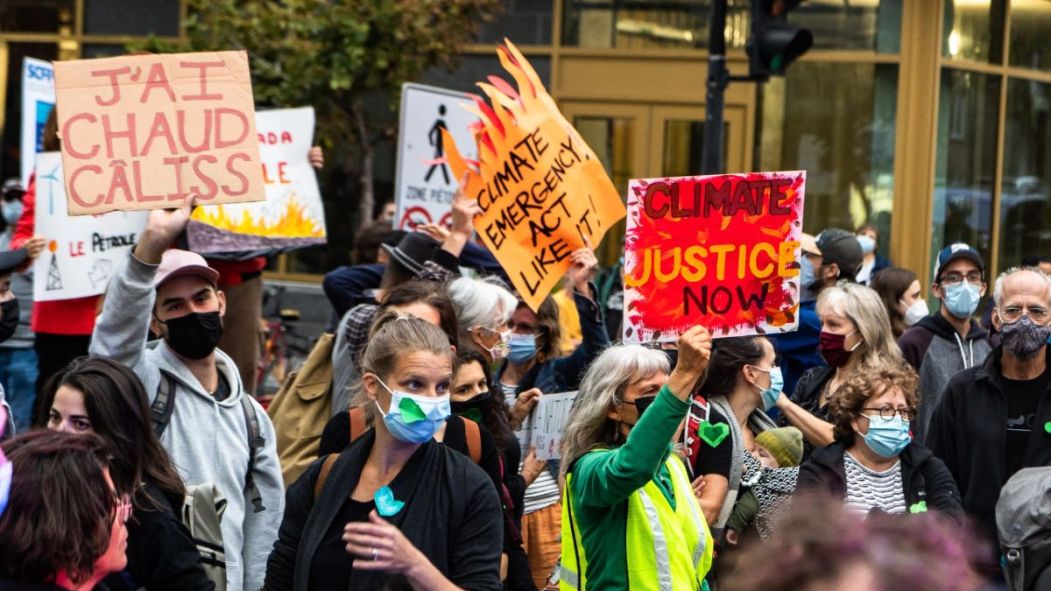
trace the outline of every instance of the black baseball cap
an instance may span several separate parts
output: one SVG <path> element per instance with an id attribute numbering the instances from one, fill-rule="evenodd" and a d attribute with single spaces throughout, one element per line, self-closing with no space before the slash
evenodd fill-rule
<path id="1" fill-rule="evenodd" d="M 864 256 L 856 234 L 843 229 L 835 228 L 823 230 L 816 238 L 816 243 L 826 264 L 836 263 L 840 270 L 840 277 L 854 279 L 862 264 Z"/>

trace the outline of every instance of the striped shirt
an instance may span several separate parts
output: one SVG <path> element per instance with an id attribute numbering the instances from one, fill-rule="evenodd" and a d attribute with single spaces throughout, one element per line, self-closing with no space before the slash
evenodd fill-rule
<path id="1" fill-rule="evenodd" d="M 900 460 L 890 468 L 881 472 L 874 471 L 862 465 L 848 452 L 844 452 L 844 464 L 846 480 L 846 495 L 845 502 L 848 508 L 864 513 L 877 509 L 887 513 L 896 514 L 906 513 L 907 509 L 905 500 Z"/>

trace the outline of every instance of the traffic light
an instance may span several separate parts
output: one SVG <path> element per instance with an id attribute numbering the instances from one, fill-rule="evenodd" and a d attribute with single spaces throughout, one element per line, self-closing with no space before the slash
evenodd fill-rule
<path id="1" fill-rule="evenodd" d="M 797 7 L 801 0 L 751 0 L 751 34 L 746 48 L 749 56 L 750 78 L 757 80 L 766 80 L 772 75 L 783 76 L 787 67 L 799 57 L 809 50 L 813 42 L 813 36 L 808 29 L 791 25 L 787 20 L 787 13 Z"/>

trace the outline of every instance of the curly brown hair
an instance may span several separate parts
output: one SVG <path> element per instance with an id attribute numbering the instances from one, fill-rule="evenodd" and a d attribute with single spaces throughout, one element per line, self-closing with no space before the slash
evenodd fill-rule
<path id="1" fill-rule="evenodd" d="M 80 435 L 36 429 L 4 443 L 3 447 L 14 469 L 8 505 L 0 520 L 0 575 L 25 583 L 49 583 L 59 572 L 66 572 L 74 582 L 79 583 L 91 577 L 97 561 L 108 549 L 117 498 L 103 474 L 107 464 L 102 440 L 93 434 Z"/>
<path id="2" fill-rule="evenodd" d="M 829 402 L 830 419 L 834 427 L 834 440 L 845 447 L 849 447 L 854 444 L 855 436 L 852 420 L 861 413 L 867 402 L 873 397 L 881 394 L 889 387 L 899 388 L 904 394 L 906 403 L 911 409 L 915 409 L 918 403 L 918 377 L 915 371 L 907 365 L 885 365 L 856 373 L 838 387 L 833 398 Z"/>

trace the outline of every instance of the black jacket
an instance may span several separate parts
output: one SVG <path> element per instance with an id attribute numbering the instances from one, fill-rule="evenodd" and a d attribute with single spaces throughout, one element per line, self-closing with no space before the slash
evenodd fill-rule
<path id="1" fill-rule="evenodd" d="M 214 583 L 208 579 L 201 565 L 201 557 L 188 530 L 176 514 L 172 506 L 172 501 L 153 485 L 146 485 L 146 492 L 163 506 L 158 510 L 136 509 L 127 523 L 128 535 L 127 556 L 129 561 L 125 573 L 113 573 L 103 581 L 110 591 L 134 590 L 143 587 L 151 591 L 175 590 L 200 591 L 213 591 Z"/>
<path id="2" fill-rule="evenodd" d="M 492 482 L 470 459 L 433 440 L 421 445 L 390 484 L 395 498 L 404 502 L 404 508 L 388 520 L 451 581 L 462 588 L 481 591 L 502 589 L 499 578 L 503 531 L 500 504 Z M 285 512 L 274 548 L 268 560 L 264 589 L 268 591 L 290 590 L 307 591 L 311 576 L 325 576 L 309 572 L 315 552 L 359 478 L 375 439 L 375 430 L 370 430 L 340 454 L 325 482 L 318 501 L 314 502 L 314 487 L 324 460 L 318 460 L 288 489 Z M 404 581 L 381 572 L 355 570 L 353 577 L 354 587 L 362 589 L 408 589 Z"/>
<path id="3" fill-rule="evenodd" d="M 0 577 L 0 591 L 64 591 L 63 588 L 51 583 L 24 583 L 2 577 Z"/>
<path id="4" fill-rule="evenodd" d="M 821 406 L 820 401 L 821 392 L 829 381 L 835 376 L 836 368 L 828 365 L 811 368 L 805 371 L 799 379 L 789 399 L 814 416 L 825 421 L 830 421 L 828 404 Z M 814 451 L 813 445 L 804 438 L 803 443 L 803 459 L 807 460 Z M 783 427 L 791 424 L 783 413 L 779 422 Z"/>
<path id="5" fill-rule="evenodd" d="M 1007 393 L 1003 388 L 1001 362 L 1002 350 L 998 348 L 989 355 L 984 364 L 963 371 L 951 379 L 933 416 L 927 441 L 935 455 L 943 461 L 961 488 L 965 512 L 973 517 L 988 543 L 998 547 L 995 518 L 995 507 L 1002 487 L 1012 475 L 1007 473 L 1006 462 L 1007 432 Z M 1051 436 L 1044 428 L 1051 420 L 1051 387 L 1041 395 L 1029 442 L 1024 455 L 1022 467 L 1051 466 Z"/>
<path id="6" fill-rule="evenodd" d="M 918 503 L 924 502 L 927 510 L 962 519 L 963 511 L 960 493 L 952 476 L 944 464 L 927 449 L 913 442 L 905 448 L 899 456 L 902 474 L 902 482 L 906 504 L 910 509 Z M 823 448 L 815 450 L 808 461 L 801 466 L 797 482 L 797 492 L 826 492 L 839 497 L 845 497 L 847 488 L 844 461 L 845 448 L 839 443 L 834 443 Z"/>

